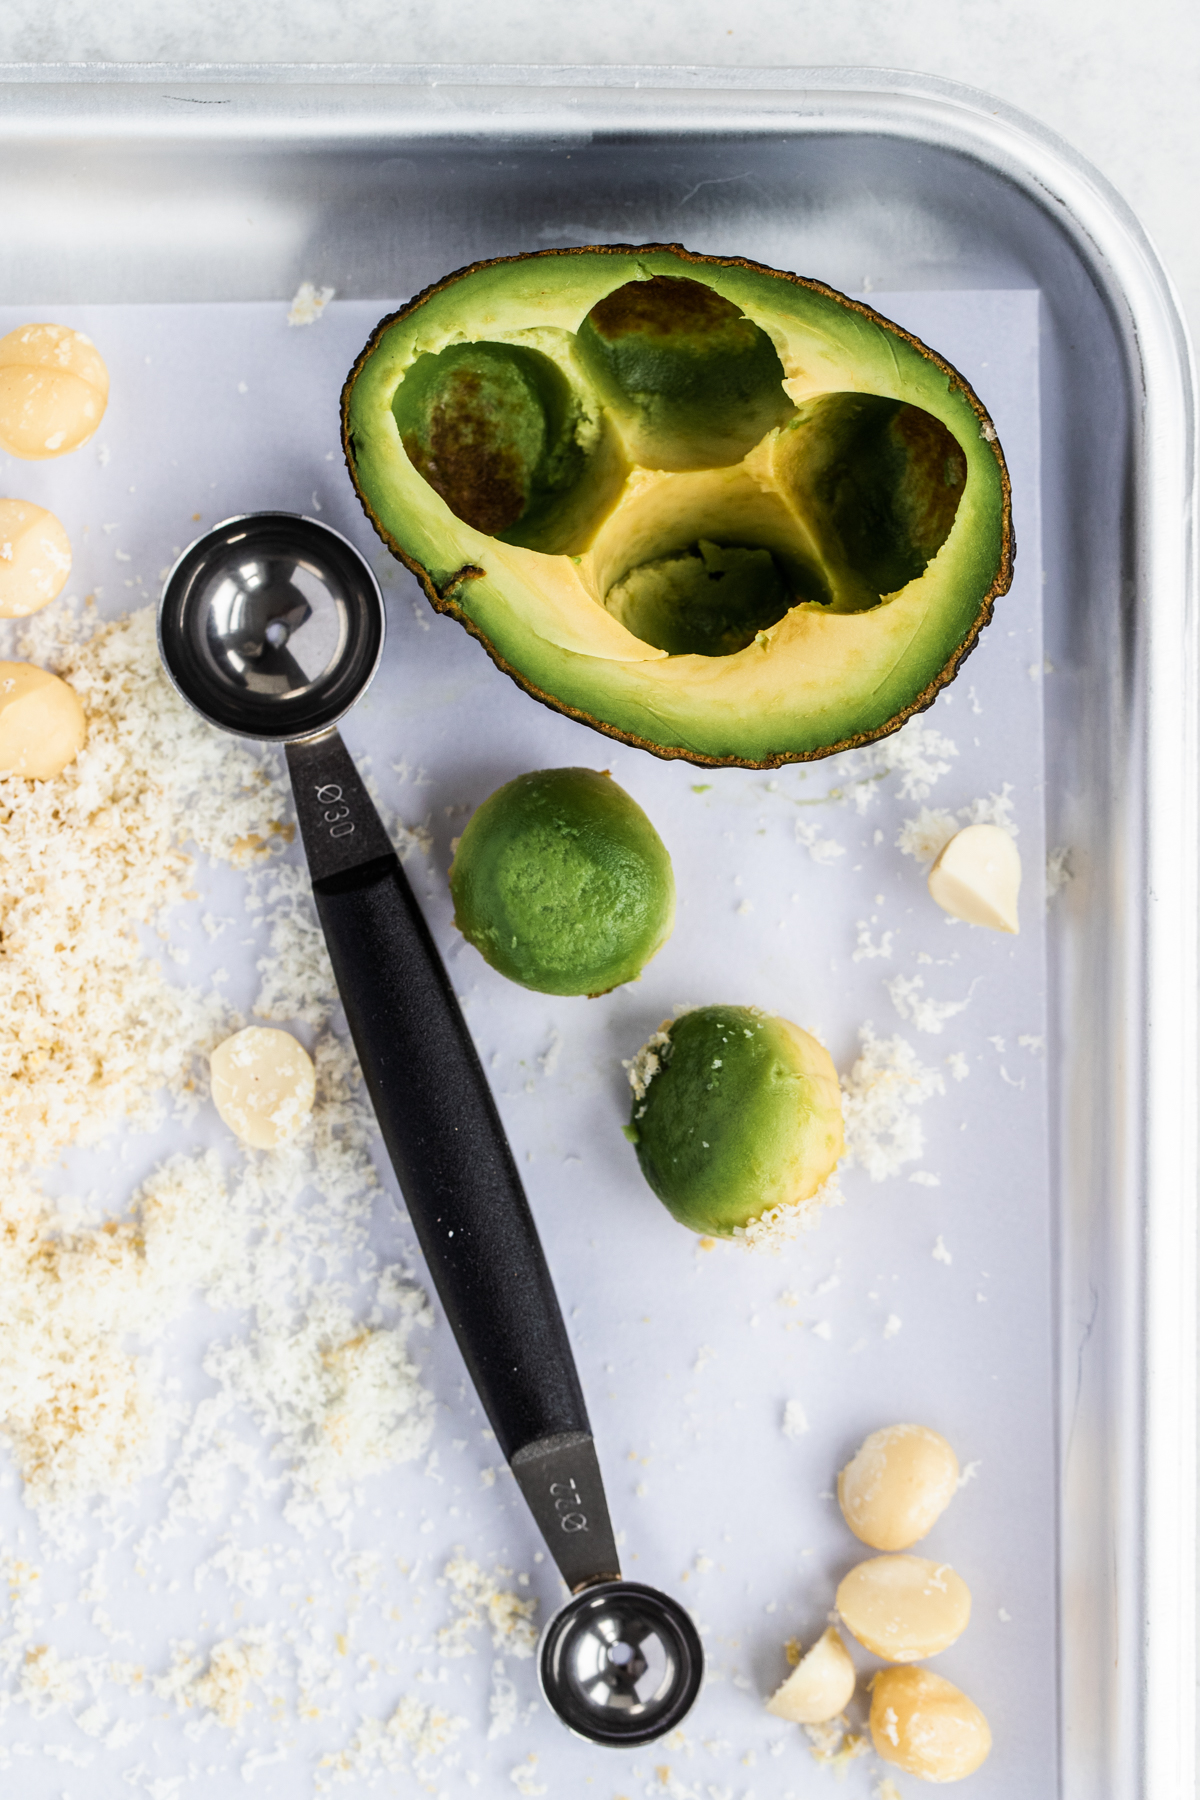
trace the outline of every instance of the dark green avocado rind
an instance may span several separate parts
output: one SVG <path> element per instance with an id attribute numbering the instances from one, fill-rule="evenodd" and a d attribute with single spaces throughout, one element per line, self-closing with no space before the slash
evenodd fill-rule
<path id="1" fill-rule="evenodd" d="M 440 283 L 380 324 L 351 372 L 343 393 L 343 425 L 348 467 L 365 508 L 386 543 L 419 576 L 432 602 L 478 636 L 494 660 L 538 699 L 607 733 L 655 752 L 705 763 L 767 767 L 829 754 L 895 730 L 952 679 L 1011 579 L 1013 544 L 1007 471 L 990 421 L 972 390 L 942 358 L 869 309 L 811 281 L 731 259 L 707 259 L 670 246 L 547 252 L 475 266 Z M 726 704 L 712 670 L 699 670 L 692 688 L 667 690 L 652 663 L 620 662 L 570 649 L 538 636 L 515 604 L 513 575 L 489 553 L 489 541 L 426 508 L 420 495 L 398 477 L 402 454 L 389 407 L 407 361 L 453 332 L 493 336 L 497 319 L 550 317 L 561 332 L 576 327 L 599 296 L 640 274 L 694 272 L 768 327 L 786 315 L 828 353 L 828 392 L 843 387 L 848 369 L 864 391 L 905 399 L 938 417 L 960 445 L 968 464 L 967 489 L 949 542 L 921 580 L 936 583 L 938 601 L 886 646 L 883 661 L 849 697 L 822 679 L 802 707 L 788 707 L 788 683 L 764 705 Z M 755 680 L 751 648 L 739 673 Z M 722 659 L 715 667 L 725 675 L 733 659 Z"/>

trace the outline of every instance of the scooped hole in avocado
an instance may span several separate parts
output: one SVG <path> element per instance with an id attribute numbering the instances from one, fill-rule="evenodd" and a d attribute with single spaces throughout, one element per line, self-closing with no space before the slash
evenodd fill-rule
<path id="1" fill-rule="evenodd" d="M 748 646 L 760 632 L 777 623 L 793 605 L 792 585 L 773 553 L 762 546 L 721 545 L 702 539 L 696 543 L 632 568 L 606 592 L 604 607 L 642 641 L 671 655 L 692 654 L 715 657 L 732 655 Z"/>
<path id="2" fill-rule="evenodd" d="M 835 393 L 808 401 L 780 438 L 776 465 L 819 545 L 837 611 L 866 611 L 920 576 L 948 537 L 966 484 L 967 462 L 960 445 L 941 422 L 920 408 L 892 399 L 861 393 Z"/>
<path id="3" fill-rule="evenodd" d="M 397 391 L 391 406 L 405 452 L 411 463 L 460 520 L 493 537 L 553 553 L 569 549 L 580 528 L 576 515 L 591 508 L 594 496 L 606 498 L 612 485 L 608 472 L 588 467 L 604 434 L 584 417 L 582 404 L 556 362 L 539 351 L 513 344 L 476 342 L 417 357 Z"/>
<path id="4" fill-rule="evenodd" d="M 603 400 L 616 413 L 632 456 L 644 467 L 677 470 L 725 466 L 740 461 L 766 433 L 792 416 L 795 407 L 783 389 L 784 369 L 769 335 L 708 284 L 687 277 L 656 276 L 623 284 L 598 301 L 579 327 L 579 355 Z"/>

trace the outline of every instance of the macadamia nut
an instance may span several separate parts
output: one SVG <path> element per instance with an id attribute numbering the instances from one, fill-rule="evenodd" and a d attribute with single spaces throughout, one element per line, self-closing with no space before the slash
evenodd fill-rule
<path id="1" fill-rule="evenodd" d="M 898 1424 L 872 1432 L 839 1474 L 837 1488 L 839 1503 L 847 1525 L 861 1541 L 881 1551 L 902 1551 L 925 1536 L 955 1494 L 959 1477 L 958 1461 L 948 1442 L 937 1432 L 916 1424 Z"/>
<path id="2" fill-rule="evenodd" d="M 836 1596 L 836 1610 L 852 1634 L 872 1653 L 893 1662 L 915 1662 L 936 1654 L 955 1642 L 967 1625 L 972 1602 L 967 1586 L 949 1565 L 909 1555 L 889 1555 L 867 1560 L 853 1568 L 840 1584 Z"/>
<path id="3" fill-rule="evenodd" d="M 850 1702 L 856 1683 L 856 1672 L 853 1663 L 837 1630 L 830 1626 L 803 1657 L 796 1668 L 767 1703 L 767 1710 L 776 1716 L 801 1724 L 821 1724 L 837 1717 Z"/>
<path id="4" fill-rule="evenodd" d="M 1018 849 L 1009 833 L 993 823 L 968 826 L 949 840 L 932 866 L 928 878 L 929 894 L 944 911 L 964 921 L 1011 934 L 1019 932 L 1018 899 L 1021 877 L 1021 863 Z"/>
<path id="5" fill-rule="evenodd" d="M 213 1052 L 210 1062 L 213 1101 L 223 1122 L 244 1142 L 256 1148 L 272 1149 L 292 1138 L 310 1114 L 315 1099 L 315 1071 L 307 1052 L 287 1031 L 251 1026 L 226 1040 Z"/>
<path id="6" fill-rule="evenodd" d="M 51 512 L 27 502 L 0 497 L 0 618 L 26 617 L 48 603 L 62 590 L 71 569 L 71 548 L 65 530 Z"/>
<path id="7" fill-rule="evenodd" d="M 77 755 L 87 734 L 83 708 L 75 692 L 65 681 L 31 663 L 0 662 L 0 777 L 15 775 L 41 780 L 56 777 Z"/>
<path id="8" fill-rule="evenodd" d="M 106 365 L 89 338 L 67 327 L 53 324 L 28 324 L 0 339 L 0 449 L 27 460 L 40 460 L 66 454 L 88 441 L 99 427 L 107 402 L 109 380 Z"/>
<path id="9" fill-rule="evenodd" d="M 874 1749 L 882 1759 L 919 1778 L 941 1783 L 958 1780 L 978 1770 L 991 1749 L 991 1733 L 985 1716 L 960 1690 L 941 1677 L 925 1669 L 893 1668 L 881 1671 L 874 1679 L 869 1724 Z"/>

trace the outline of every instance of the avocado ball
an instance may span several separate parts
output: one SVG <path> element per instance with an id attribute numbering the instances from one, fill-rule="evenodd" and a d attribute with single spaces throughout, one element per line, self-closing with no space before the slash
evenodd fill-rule
<path id="1" fill-rule="evenodd" d="M 549 994 L 597 996 L 634 979 L 669 936 L 675 919 L 675 885 L 669 854 L 644 811 L 605 772 L 568 768 L 527 773 L 499 788 L 473 815 L 459 843 L 449 877 L 457 928 L 493 968 L 521 986 Z"/>
<path id="2" fill-rule="evenodd" d="M 779 1208 L 791 1209 L 814 1197 L 832 1174 L 844 1149 L 840 1087 L 830 1054 L 815 1038 L 790 1022 L 749 1007 L 715 1005 L 694 1009 L 663 1025 L 629 1066 L 635 1099 L 627 1131 L 647 1182 L 677 1220 L 699 1234 L 729 1237 Z"/>

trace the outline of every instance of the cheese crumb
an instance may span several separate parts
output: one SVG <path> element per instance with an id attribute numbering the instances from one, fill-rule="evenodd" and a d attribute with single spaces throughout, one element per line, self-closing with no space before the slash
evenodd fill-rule
<path id="1" fill-rule="evenodd" d="M 918 1160 L 924 1151 L 924 1135 L 914 1110 L 933 1095 L 945 1093 L 942 1074 L 922 1066 L 911 1046 L 901 1037 L 877 1038 L 869 1022 L 859 1030 L 863 1050 L 842 1083 L 847 1166 L 862 1166 L 874 1182 L 897 1175 L 905 1163 Z"/>
<path id="2" fill-rule="evenodd" d="M 798 1202 L 778 1204 L 744 1226 L 735 1227 L 731 1236 L 748 1250 L 777 1252 L 817 1224 L 825 1208 L 842 1204 L 844 1197 L 839 1184 L 838 1172 L 836 1168 L 820 1188 L 807 1198 Z"/>
<path id="3" fill-rule="evenodd" d="M 247 1713 L 253 1709 L 252 1688 L 261 1684 L 274 1668 L 275 1654 L 268 1627 L 255 1627 L 214 1645 L 206 1663 L 204 1658 L 190 1654 L 192 1645 L 176 1646 L 170 1671 L 152 1683 L 156 1696 L 173 1700 L 182 1712 L 197 1706 L 211 1713 L 222 1727 L 234 1734 L 239 1732 Z"/>
<path id="4" fill-rule="evenodd" d="M 467 1721 L 434 1705 L 427 1706 L 412 1695 L 403 1695 L 389 1718 L 367 1717 L 350 1743 L 342 1751 L 322 1756 L 317 1766 L 316 1791 L 327 1791 L 331 1781 L 340 1784 L 371 1779 L 376 1770 L 391 1770 L 404 1766 L 406 1751 L 415 1763 L 428 1766 L 441 1757 L 467 1725 Z M 321 1771 L 331 1771 L 330 1777 L 323 1777 Z"/>
<path id="5" fill-rule="evenodd" d="M 50 1161 L 64 1145 L 94 1143 L 123 1120 L 136 1129 L 151 1129 L 162 1117 L 164 1091 L 185 1116 L 195 1111 L 206 1086 L 202 1058 L 226 1032 L 229 1014 L 221 1000 L 171 985 L 138 940 L 136 926 L 157 924 L 164 910 L 189 897 L 191 860 L 182 847 L 179 820 L 202 853 L 236 863 L 239 843 L 256 838 L 250 858 L 265 858 L 283 844 L 290 802 L 274 763 L 205 724 L 172 690 L 160 670 L 153 607 L 99 627 L 88 638 L 71 609 L 59 601 L 25 623 L 19 650 L 66 679 L 84 706 L 88 737 L 78 757 L 52 783 L 0 778 L 0 1162 L 7 1166 Z"/>
<path id="6" fill-rule="evenodd" d="M 898 975 L 884 984 L 900 1017 L 914 1024 L 918 1030 L 931 1035 L 941 1035 L 946 1020 L 964 1011 L 969 1003 L 969 997 L 959 1002 L 937 1001 L 923 994 L 924 978 Z"/>
<path id="7" fill-rule="evenodd" d="M 808 1433 L 810 1428 L 804 1408 L 799 1401 L 790 1400 L 785 1403 L 782 1425 L 783 1434 L 788 1438 L 797 1439 Z"/>
<path id="8" fill-rule="evenodd" d="M 287 323 L 290 328 L 311 325 L 320 319 L 327 305 L 335 295 L 336 290 L 331 286 L 318 287 L 309 280 L 300 282 L 287 316 Z"/>

